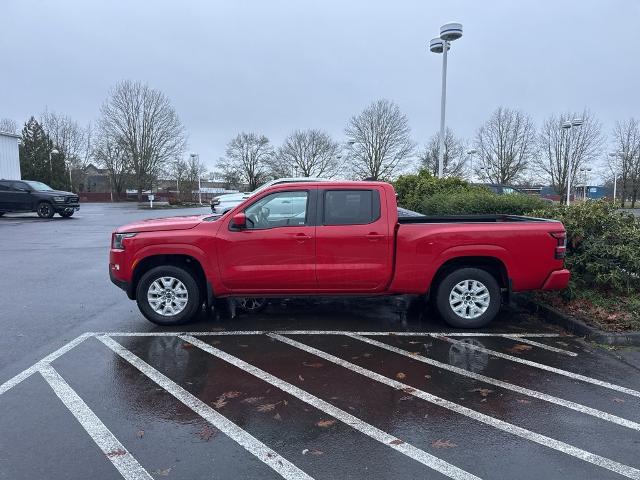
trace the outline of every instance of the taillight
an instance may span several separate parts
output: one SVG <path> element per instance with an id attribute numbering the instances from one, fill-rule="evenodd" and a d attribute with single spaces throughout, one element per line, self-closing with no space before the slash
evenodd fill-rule
<path id="1" fill-rule="evenodd" d="M 561 260 L 565 258 L 566 254 L 567 235 L 565 231 L 560 232 L 550 232 L 550 234 L 557 242 L 555 249 L 555 256 L 554 254 L 555 259 Z"/>

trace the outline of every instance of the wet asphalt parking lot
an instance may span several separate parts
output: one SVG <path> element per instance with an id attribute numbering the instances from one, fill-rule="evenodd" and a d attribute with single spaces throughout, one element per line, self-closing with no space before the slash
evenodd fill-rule
<path id="1" fill-rule="evenodd" d="M 76 219 L 43 221 L 26 214 L 0 219 L 0 292 L 0 479 L 50 479 L 359 478 L 640 478 L 640 371 L 633 362 L 624 362 L 607 350 L 568 335 L 522 312 L 506 310 L 489 328 L 469 333 L 450 329 L 414 299 L 321 299 L 274 300 L 263 313 L 232 318 L 208 313 L 182 331 L 158 328 L 142 319 L 134 303 L 108 281 L 107 266 L 109 235 L 114 226 L 140 218 L 176 215 L 181 211 L 140 211 L 129 205 L 83 205 Z"/>

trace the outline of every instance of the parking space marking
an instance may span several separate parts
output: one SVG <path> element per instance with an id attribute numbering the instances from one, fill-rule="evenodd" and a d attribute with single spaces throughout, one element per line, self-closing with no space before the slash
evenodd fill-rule
<path id="1" fill-rule="evenodd" d="M 464 343 L 444 335 L 432 335 L 432 337 L 454 344 L 462 344 L 466 348 L 472 349 L 486 353 L 490 355 L 515 362 L 554 373 L 585 382 L 589 383 L 637 397 L 640 397 L 640 392 L 627 387 L 614 384 L 565 370 L 543 364 L 520 358 L 473 344 Z"/>
<path id="2" fill-rule="evenodd" d="M 490 384 L 525 395 L 574 410 L 613 423 L 635 430 L 640 431 L 640 424 L 603 411 L 537 391 L 533 390 L 480 374 L 461 368 L 444 363 L 438 361 L 421 355 L 417 355 L 405 350 L 368 338 L 355 334 L 345 334 L 349 337 L 426 364 L 462 375 L 473 379 L 479 381 Z"/>
<path id="3" fill-rule="evenodd" d="M 313 480 L 313 478 L 237 425 L 208 405 L 174 382 L 111 338 L 103 335 L 96 337 L 105 345 L 189 408 L 246 449 L 256 457 L 270 467 L 284 478 L 294 480 Z"/>
<path id="4" fill-rule="evenodd" d="M 435 336 L 462 337 L 502 337 L 507 334 L 503 333 L 469 332 L 431 332 L 413 331 L 409 332 L 379 331 L 361 331 L 353 332 L 349 331 L 333 330 L 326 331 L 322 330 L 265 330 L 243 331 L 221 330 L 219 331 L 199 331 L 167 332 L 163 331 L 157 332 L 101 332 L 93 334 L 95 335 L 103 335 L 112 337 L 117 336 L 177 336 L 183 335 L 200 336 L 256 335 L 263 335 L 271 333 L 286 335 L 343 335 L 346 333 L 354 333 L 359 335 L 374 336 Z M 541 338 L 572 337 L 569 335 L 565 335 L 553 333 L 517 333 L 515 334 L 509 334 L 511 337 L 518 338 L 528 337 L 533 338 Z"/>
<path id="5" fill-rule="evenodd" d="M 426 392 L 359 366 L 328 353 L 278 334 L 269 334 L 270 337 L 319 357 L 352 371 L 396 389 L 401 390 L 416 397 L 491 426 L 498 429 L 544 446 L 614 472 L 628 478 L 640 480 L 640 470 L 632 467 L 584 450 L 561 441 L 531 431 L 499 419 L 492 417 Z"/>
<path id="6" fill-rule="evenodd" d="M 578 356 L 578 353 L 556 347 L 552 346 L 539 342 L 534 341 L 526 338 L 521 337 L 517 337 L 513 335 L 509 334 L 503 334 L 502 337 L 523 343 L 533 346 L 551 351 L 573 357 Z"/>
<path id="7" fill-rule="evenodd" d="M 0 395 L 6 392 L 28 378 L 33 374 L 37 372 L 41 366 L 46 366 L 85 340 L 85 339 L 94 335 L 92 332 L 86 332 L 45 357 L 35 364 L 19 373 L 5 382 L 0 387 Z"/>
<path id="8" fill-rule="evenodd" d="M 183 340 L 190 343 L 204 351 L 256 377 L 337 419 L 373 439 L 390 447 L 432 469 L 437 471 L 450 478 L 462 480 L 478 480 L 478 477 L 420 449 L 368 423 L 298 387 L 291 384 L 259 368 L 212 346 L 192 336 L 179 336 Z"/>
<path id="9" fill-rule="evenodd" d="M 78 421 L 84 429 L 120 473 L 127 480 L 152 480 L 153 478 L 118 440 L 72 388 L 68 384 L 50 364 L 43 364 L 38 367 L 39 372 L 51 387 L 57 396 Z"/>

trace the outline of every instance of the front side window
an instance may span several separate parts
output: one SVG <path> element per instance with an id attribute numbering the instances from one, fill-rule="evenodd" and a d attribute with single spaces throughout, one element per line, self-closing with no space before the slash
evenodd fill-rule
<path id="1" fill-rule="evenodd" d="M 35 181 L 25 181 L 27 182 L 22 182 L 28 184 L 33 190 L 38 191 L 52 191 L 53 189 L 47 185 L 41 182 Z M 20 185 L 23 186 L 24 188 L 24 185 Z"/>
<path id="2" fill-rule="evenodd" d="M 268 195 L 255 202 L 244 211 L 247 218 L 247 229 L 266 229 L 291 226 L 305 226 L 307 219 L 308 191 L 290 191 L 288 192 L 279 192 Z"/>
<path id="3" fill-rule="evenodd" d="M 380 200 L 378 190 L 334 190 L 332 191 L 326 191 L 324 197 L 324 225 L 349 225 L 368 224 L 373 222 L 380 217 Z"/>

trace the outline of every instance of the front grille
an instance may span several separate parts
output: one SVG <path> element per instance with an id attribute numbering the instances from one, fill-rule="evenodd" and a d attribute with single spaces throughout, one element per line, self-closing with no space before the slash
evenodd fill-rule
<path id="1" fill-rule="evenodd" d="M 79 197 L 75 196 L 70 196 L 66 198 L 66 203 L 78 203 L 79 201 Z"/>

